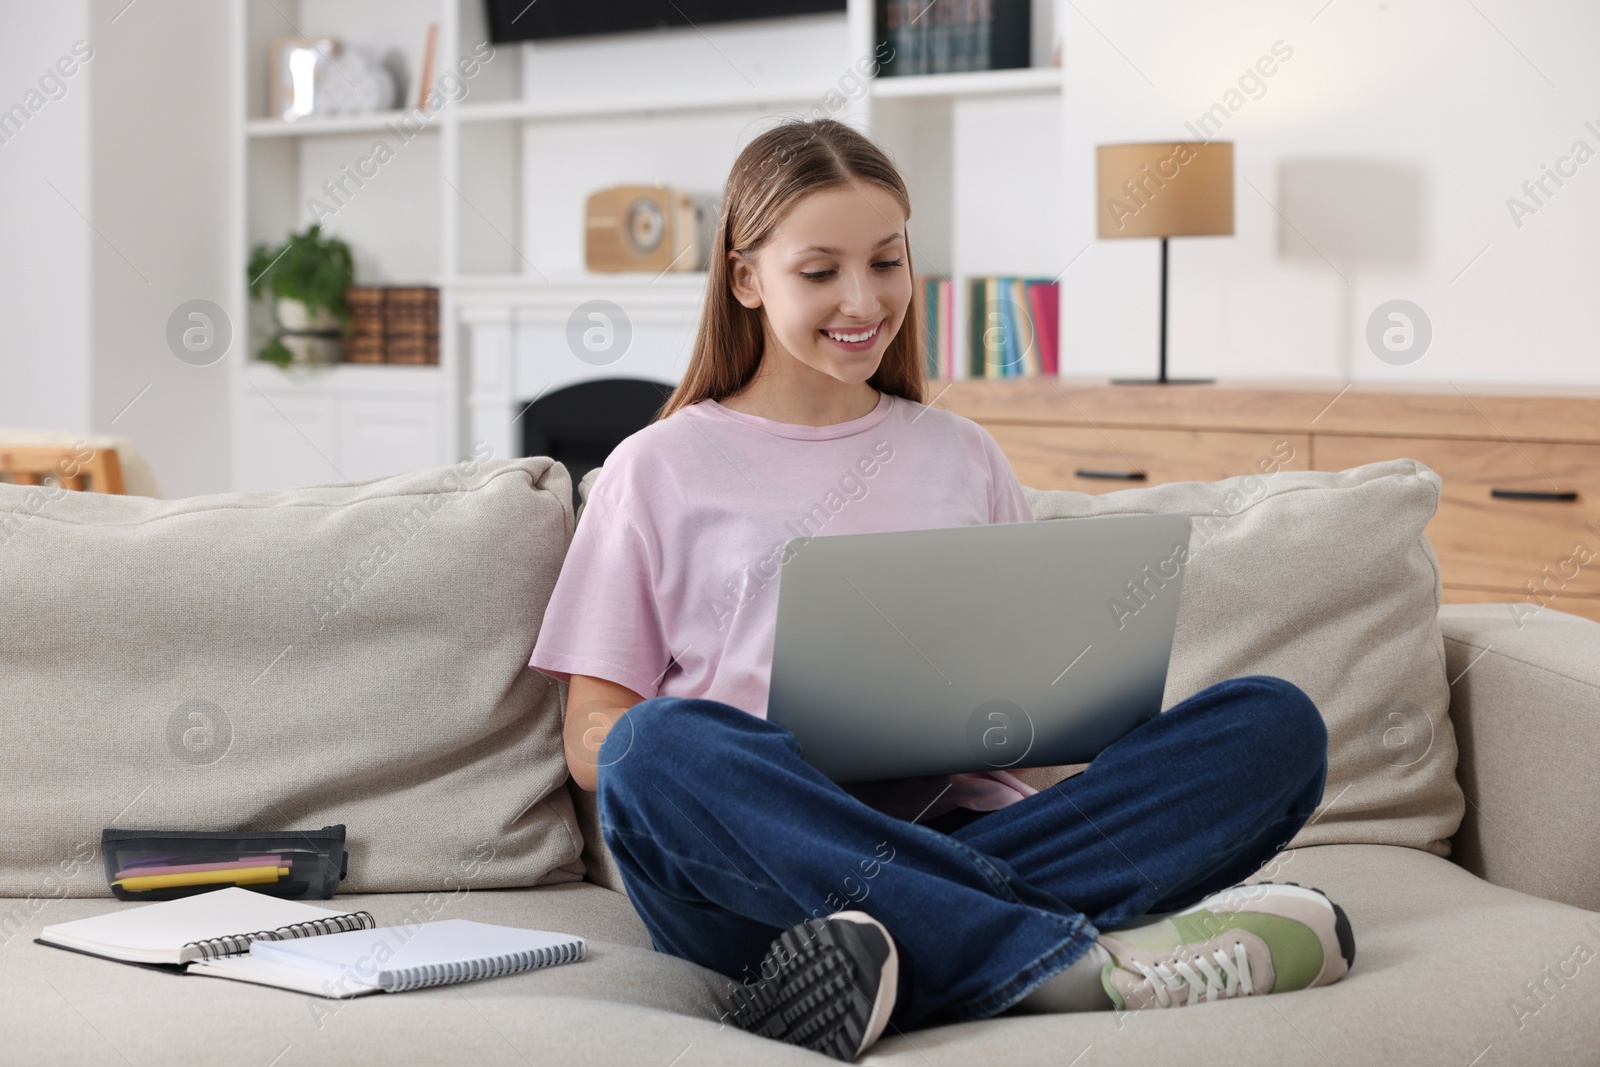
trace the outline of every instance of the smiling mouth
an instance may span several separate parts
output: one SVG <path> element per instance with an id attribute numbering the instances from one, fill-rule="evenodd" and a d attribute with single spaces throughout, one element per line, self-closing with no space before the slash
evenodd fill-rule
<path id="1" fill-rule="evenodd" d="M 865 329 L 854 331 L 839 331 L 824 329 L 819 331 L 834 340 L 844 343 L 863 343 L 875 339 L 883 324 L 883 319 Z"/>

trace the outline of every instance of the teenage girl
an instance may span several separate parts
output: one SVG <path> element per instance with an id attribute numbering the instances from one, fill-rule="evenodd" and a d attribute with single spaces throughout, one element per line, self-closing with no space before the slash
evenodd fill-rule
<path id="1" fill-rule="evenodd" d="M 654 421 L 616 446 L 591 489 L 534 647 L 530 665 L 569 685 L 564 738 L 571 775 L 596 797 L 602 833 L 656 949 L 699 963 L 730 978 L 725 1017 L 746 1030 L 853 1061 L 883 1033 L 1020 1011 L 1131 1010 L 1301 989 L 1338 981 L 1354 957 L 1346 916 L 1319 890 L 1268 882 L 1239 886 L 1280 850 L 1313 813 L 1325 787 L 1327 736 L 1319 710 L 1293 683 L 1264 675 L 1231 679 L 1200 691 L 1111 744 L 1082 772 L 1040 792 L 1002 771 L 838 785 L 805 762 L 793 733 L 765 719 L 781 554 L 791 538 L 1034 520 L 1019 483 L 993 438 L 974 421 L 925 404 L 923 312 L 914 296 L 909 194 L 888 156 L 851 126 L 824 119 L 782 124 L 760 135 L 737 157 L 725 189 L 698 338 L 685 376 Z"/>

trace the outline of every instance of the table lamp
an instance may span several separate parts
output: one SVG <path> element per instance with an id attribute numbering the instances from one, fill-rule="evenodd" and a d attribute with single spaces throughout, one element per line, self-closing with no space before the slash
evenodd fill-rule
<path id="1" fill-rule="evenodd" d="M 1232 235 L 1234 231 L 1233 188 L 1233 144 L 1229 142 L 1167 142 L 1097 145 L 1097 192 L 1099 238 L 1160 237 L 1161 245 L 1160 357 L 1158 378 L 1113 379 L 1118 384 L 1206 383 L 1213 378 L 1175 379 L 1167 377 L 1167 304 L 1168 238 L 1178 236 Z"/>

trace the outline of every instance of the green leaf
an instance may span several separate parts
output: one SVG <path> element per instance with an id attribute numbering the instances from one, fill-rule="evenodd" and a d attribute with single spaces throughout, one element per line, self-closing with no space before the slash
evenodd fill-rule
<path id="1" fill-rule="evenodd" d="M 259 298 L 265 290 L 275 298 L 301 301 L 311 316 L 322 310 L 329 310 L 347 326 L 351 320 L 345 294 L 354 282 L 353 259 L 350 248 L 340 238 L 322 238 L 320 223 L 313 223 L 304 233 L 292 234 L 284 244 L 273 247 L 260 243 L 253 247 L 247 267 L 250 295 Z"/>

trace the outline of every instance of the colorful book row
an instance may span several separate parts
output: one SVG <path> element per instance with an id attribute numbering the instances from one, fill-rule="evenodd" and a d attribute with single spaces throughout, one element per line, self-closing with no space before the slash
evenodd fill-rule
<path id="1" fill-rule="evenodd" d="M 1059 374 L 1058 335 L 1059 284 L 1049 279 L 1006 276 L 968 278 L 962 328 L 957 330 L 953 280 L 929 275 L 921 277 L 926 319 L 926 356 L 929 379 L 994 378 L 1052 375 Z"/>

